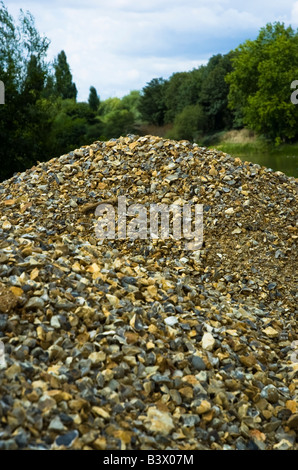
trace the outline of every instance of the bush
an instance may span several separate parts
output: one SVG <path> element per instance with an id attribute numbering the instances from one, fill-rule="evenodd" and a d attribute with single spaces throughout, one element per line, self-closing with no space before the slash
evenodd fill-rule
<path id="1" fill-rule="evenodd" d="M 166 137 L 171 138 L 177 140 L 186 140 L 193 141 L 197 139 L 201 134 L 204 124 L 205 118 L 204 113 L 200 105 L 189 105 L 184 108 L 175 118 L 173 128 L 167 133 Z"/>

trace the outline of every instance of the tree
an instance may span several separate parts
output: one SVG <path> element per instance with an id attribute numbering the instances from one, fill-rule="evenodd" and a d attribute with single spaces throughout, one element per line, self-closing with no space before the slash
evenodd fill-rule
<path id="1" fill-rule="evenodd" d="M 97 118 L 95 112 L 91 110 L 88 103 L 81 102 L 77 103 L 72 99 L 65 99 L 59 98 L 55 104 L 56 109 L 51 136 L 53 144 L 52 153 L 55 155 L 60 155 L 83 145 L 87 145 L 92 140 L 98 140 L 103 133 L 103 125 Z"/>
<path id="2" fill-rule="evenodd" d="M 54 63 L 55 75 L 55 86 L 57 94 L 64 99 L 76 99 L 77 95 L 77 89 L 75 83 L 72 82 L 72 75 L 67 60 L 65 52 L 62 50 L 58 55 Z"/>
<path id="3" fill-rule="evenodd" d="M 101 102 L 98 111 L 99 115 L 103 116 L 103 117 L 110 113 L 110 112 L 122 109 L 121 100 L 120 98 L 116 97 L 112 98 L 109 98 Z"/>
<path id="4" fill-rule="evenodd" d="M 181 95 L 180 91 L 182 87 L 184 82 L 187 78 L 188 74 L 187 72 L 182 72 L 180 73 L 174 73 L 169 79 L 166 85 L 165 90 L 165 104 L 166 106 L 165 121 L 170 123 L 174 121 L 176 115 L 182 111 L 184 107 L 191 103 L 181 100 Z"/>
<path id="5" fill-rule="evenodd" d="M 207 132 L 212 132 L 232 127 L 234 117 L 232 111 L 228 107 L 228 102 L 229 86 L 225 80 L 225 76 L 232 70 L 232 66 L 231 59 L 232 53 L 224 55 L 219 54 L 210 58 L 207 65 L 204 69 L 202 82 L 200 92 L 199 101 L 204 111 L 206 118 L 204 126 L 204 130 Z"/>
<path id="6" fill-rule="evenodd" d="M 45 81 L 45 70 L 43 69 L 36 56 L 32 54 L 28 63 L 27 68 L 26 74 L 23 86 L 22 95 L 26 102 L 35 102 L 41 95 L 44 89 Z"/>
<path id="7" fill-rule="evenodd" d="M 172 123 L 177 115 L 187 106 L 194 105 L 198 103 L 204 70 L 204 66 L 202 66 L 189 72 L 184 72 L 174 73 L 167 82 L 165 88 L 165 106 L 166 104 L 165 122 Z"/>
<path id="8" fill-rule="evenodd" d="M 166 109 L 165 102 L 165 85 L 166 81 L 162 78 L 154 78 L 142 89 L 139 107 L 140 112 L 143 120 L 148 122 L 148 123 L 160 126 L 164 124 L 165 113 Z"/>
<path id="9" fill-rule="evenodd" d="M 18 25 L 16 24 L 3 3 L 0 1 L 0 75 L 5 85 L 5 105 L 0 105 L 0 163 L 1 179 L 9 177 L 16 171 L 22 171 L 48 155 L 48 138 L 51 126 L 51 104 L 42 98 L 44 80 L 47 74 L 48 66 L 45 59 L 49 43 L 48 39 L 39 35 L 32 16 L 28 11 L 25 15 L 21 9 Z"/>
<path id="10" fill-rule="evenodd" d="M 133 114 L 135 121 L 141 121 L 141 114 L 139 110 L 140 98 L 141 95 L 139 90 L 132 90 L 128 95 L 124 96 L 121 100 L 121 107 L 129 111 Z"/>
<path id="11" fill-rule="evenodd" d="M 167 133 L 167 137 L 178 140 L 185 139 L 191 141 L 196 140 L 200 135 L 204 125 L 205 117 L 203 110 L 201 106 L 197 104 L 198 105 L 189 105 L 185 107 L 180 113 L 176 115 L 173 128 Z"/>
<path id="12" fill-rule="evenodd" d="M 92 110 L 96 112 L 97 111 L 100 104 L 100 100 L 95 87 L 91 85 L 90 89 L 88 101 L 89 105 Z"/>
<path id="13" fill-rule="evenodd" d="M 229 106 L 237 112 L 243 114 L 243 123 L 256 132 L 264 135 L 277 143 L 296 138 L 298 134 L 298 108 L 290 102 L 290 84 L 296 77 L 298 66 L 298 34 L 291 27 L 287 27 L 278 22 L 273 24 L 268 24 L 261 29 L 256 40 L 252 41 L 247 41 L 238 47 L 232 60 L 233 69 L 226 77 L 227 82 L 230 86 L 229 99 Z"/>
<path id="14" fill-rule="evenodd" d="M 125 109 L 120 109 L 113 111 L 106 115 L 104 121 L 103 120 L 104 126 L 104 136 L 108 139 L 113 138 L 117 138 L 122 135 L 126 135 L 134 132 L 134 117 L 133 113 Z"/>

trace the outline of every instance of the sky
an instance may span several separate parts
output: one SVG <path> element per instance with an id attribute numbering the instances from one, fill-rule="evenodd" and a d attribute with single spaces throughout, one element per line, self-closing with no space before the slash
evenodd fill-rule
<path id="1" fill-rule="evenodd" d="M 20 10 L 30 11 L 34 18 L 37 30 L 51 41 L 47 54 L 48 60 L 53 60 L 61 50 L 65 51 L 78 92 L 77 101 L 88 101 L 90 85 L 95 87 L 102 101 L 110 97 L 123 97 L 133 90 L 140 90 L 154 78 L 162 77 L 166 79 L 176 72 L 188 71 L 207 63 L 208 59 L 218 53 L 224 54 L 235 48 L 247 39 L 255 39 L 261 27 L 279 21 L 298 29 L 298 1 L 288 0 L 253 0 L 247 1 L 223 0 L 58 0 L 44 2 L 37 0 L 20 1 L 16 0 L 3 0 L 9 12 L 17 22 Z"/>

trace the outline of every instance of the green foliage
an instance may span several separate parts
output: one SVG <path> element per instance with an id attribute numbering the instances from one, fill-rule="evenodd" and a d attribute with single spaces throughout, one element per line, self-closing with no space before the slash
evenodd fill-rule
<path id="1" fill-rule="evenodd" d="M 166 108 L 165 101 L 165 89 L 166 81 L 162 78 L 154 78 L 142 89 L 139 106 L 139 110 L 141 114 L 143 120 L 148 122 L 148 123 L 160 126 L 164 124 Z"/>
<path id="2" fill-rule="evenodd" d="M 171 76 L 165 86 L 165 104 L 166 108 L 165 117 L 165 122 L 170 123 L 174 121 L 176 115 L 180 113 L 183 109 L 185 107 L 189 105 L 193 105 L 197 103 L 199 98 L 201 85 L 202 85 L 203 73 L 203 67 L 198 68 L 190 72 L 186 72 L 176 73 Z"/>
<path id="3" fill-rule="evenodd" d="M 53 146 L 52 150 L 55 155 L 60 155 L 83 145 L 87 145 L 91 141 L 98 140 L 103 131 L 103 127 L 100 121 L 96 118 L 96 114 L 92 111 L 87 103 L 81 102 L 78 103 L 73 99 L 62 100 L 61 97 L 56 103 L 55 117 L 53 122 L 52 135 L 52 140 Z"/>
<path id="4" fill-rule="evenodd" d="M 1 179 L 11 176 L 14 171 L 22 170 L 48 155 L 49 149 L 49 143 L 48 136 L 50 135 L 52 115 L 52 105 L 42 95 L 45 80 L 48 70 L 45 59 L 49 42 L 48 38 L 42 38 L 36 30 L 33 17 L 28 11 L 25 15 L 22 11 L 17 26 L 2 1 L 0 3 L 0 77 L 5 85 L 5 104 L 0 106 L 0 157 Z"/>
<path id="5" fill-rule="evenodd" d="M 189 105 L 183 108 L 183 110 L 175 117 L 174 124 L 173 128 L 167 133 L 167 137 L 172 139 L 179 140 L 185 139 L 191 141 L 195 141 L 199 137 L 204 126 L 205 117 L 204 112 L 201 106 L 197 104 L 198 105 Z"/>
<path id="6" fill-rule="evenodd" d="M 207 65 L 204 69 L 202 83 L 199 98 L 199 102 L 203 108 L 206 118 L 204 128 L 205 132 L 215 132 L 227 128 L 231 128 L 233 123 L 233 114 L 228 108 L 228 99 L 229 87 L 225 80 L 225 76 L 232 70 L 231 57 L 231 53 L 224 56 L 220 54 L 214 56 L 209 60 Z"/>
<path id="7" fill-rule="evenodd" d="M 256 41 L 247 41 L 236 49 L 235 56 L 232 60 L 233 69 L 226 78 L 227 82 L 230 86 L 229 101 L 230 107 L 243 115 L 243 123 L 259 134 L 263 134 L 277 143 L 298 137 L 298 108 L 290 102 L 290 84 L 296 78 L 298 67 L 298 34 L 290 27 L 286 28 L 281 22 L 273 24 L 268 24 L 261 29 Z"/>
<path id="8" fill-rule="evenodd" d="M 115 137 L 118 137 L 122 135 L 126 135 L 134 132 L 134 118 L 133 113 L 125 109 L 117 109 L 112 111 L 106 115 L 104 121 L 103 120 L 104 126 L 104 131 L 103 129 L 104 136 L 108 139 Z"/>
<path id="9" fill-rule="evenodd" d="M 122 109 L 121 103 L 121 99 L 119 98 L 115 97 L 113 98 L 109 98 L 101 102 L 100 105 L 98 112 L 100 116 L 105 116 L 110 113 L 117 110 Z"/>
<path id="10" fill-rule="evenodd" d="M 121 106 L 125 109 L 129 111 L 133 114 L 135 121 L 141 121 L 141 114 L 139 110 L 139 106 L 141 97 L 141 93 L 137 90 L 132 90 L 128 95 L 124 96 L 121 100 Z"/>
<path id="11" fill-rule="evenodd" d="M 100 103 L 100 100 L 95 87 L 91 85 L 90 89 L 88 101 L 90 107 L 92 111 L 97 111 Z"/>
<path id="12" fill-rule="evenodd" d="M 108 99 L 102 102 L 101 102 L 98 113 L 100 117 L 103 131 L 102 138 L 108 139 L 112 138 L 116 138 L 122 135 L 125 135 L 129 133 L 134 133 L 136 129 L 136 121 L 140 119 L 140 114 L 138 109 L 138 105 L 140 100 L 140 93 L 137 91 L 133 91 L 121 99 L 116 97 Z"/>
<path id="13" fill-rule="evenodd" d="M 67 62 L 66 53 L 62 50 L 58 55 L 54 63 L 55 75 L 55 88 L 58 96 L 62 97 L 62 99 L 72 99 L 72 98 L 76 99 L 77 93 L 76 85 L 72 81 L 72 76 L 69 65 Z"/>

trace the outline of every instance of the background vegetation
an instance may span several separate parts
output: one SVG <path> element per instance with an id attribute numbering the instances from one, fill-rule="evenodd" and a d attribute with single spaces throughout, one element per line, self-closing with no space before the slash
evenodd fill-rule
<path id="1" fill-rule="evenodd" d="M 31 13 L 21 11 L 17 25 L 1 0 L 0 5 L 0 79 L 5 85 L 5 105 L 0 105 L 0 180 L 8 178 L 16 172 L 29 168 L 38 161 L 44 161 L 97 140 L 104 140 L 130 133 L 144 134 L 149 128 L 162 129 L 166 137 L 202 142 L 212 141 L 213 136 L 219 136 L 224 131 L 246 129 L 253 131 L 264 145 L 289 145 L 298 140 L 298 107 L 291 103 L 291 82 L 298 78 L 298 32 L 280 23 L 268 24 L 260 30 L 258 37 L 254 41 L 248 40 L 226 55 L 218 54 L 210 58 L 207 64 L 187 72 L 174 73 L 169 79 L 154 78 L 140 91 L 134 90 L 121 99 L 114 97 L 101 101 L 96 89 L 91 84 L 88 102 L 77 102 L 77 90 L 65 52 L 61 51 L 52 63 L 47 60 L 47 52 L 50 42 L 48 38 L 40 36 Z"/>

